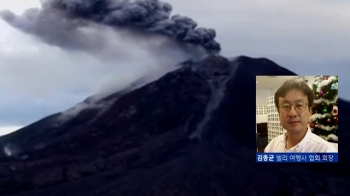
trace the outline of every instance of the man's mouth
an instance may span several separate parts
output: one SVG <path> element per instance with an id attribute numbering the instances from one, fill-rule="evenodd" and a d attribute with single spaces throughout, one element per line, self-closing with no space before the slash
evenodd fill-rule
<path id="1" fill-rule="evenodd" d="M 289 121 L 288 123 L 292 125 L 295 125 L 301 122 L 299 121 Z"/>

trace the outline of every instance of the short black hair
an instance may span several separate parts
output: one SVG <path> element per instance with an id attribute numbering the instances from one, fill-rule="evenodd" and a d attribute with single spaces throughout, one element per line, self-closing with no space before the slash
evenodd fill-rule
<path id="1" fill-rule="evenodd" d="M 298 81 L 294 79 L 290 79 L 286 81 L 285 81 L 283 85 L 277 90 L 274 96 L 274 102 L 277 109 L 279 108 L 278 100 L 279 96 L 283 98 L 287 92 L 293 89 L 301 90 L 307 97 L 308 101 L 309 107 L 312 107 L 314 101 L 314 97 L 315 97 L 312 90 L 311 89 L 304 81 Z"/>

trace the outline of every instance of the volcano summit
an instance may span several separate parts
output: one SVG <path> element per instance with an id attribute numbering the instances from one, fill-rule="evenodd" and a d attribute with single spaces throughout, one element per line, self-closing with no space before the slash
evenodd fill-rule
<path id="1" fill-rule="evenodd" d="M 283 165 L 258 165 L 254 162 L 255 152 L 255 111 L 255 75 L 293 75 L 293 73 L 264 58 L 256 59 L 242 56 L 232 60 L 217 56 L 211 56 L 199 62 L 185 62 L 176 70 L 167 74 L 159 79 L 133 90 L 116 93 L 97 101 L 102 107 L 87 107 L 64 121 L 59 121 L 64 112 L 52 115 L 13 133 L 0 138 L 0 144 L 2 149 L 0 169 L 1 194 L 21 193 L 18 195 L 195 195 L 253 195 L 263 192 L 267 195 L 310 194 L 338 194 L 340 190 L 348 191 L 343 173 L 350 170 L 343 164 L 339 163 L 338 168 L 330 173 L 324 171 L 326 166 L 318 165 L 310 166 L 291 165 L 287 168 Z M 349 112 L 340 113 L 343 125 L 349 122 Z M 348 103 L 339 99 L 339 103 L 345 110 L 350 108 Z M 319 189 L 307 184 L 311 182 L 316 183 L 324 188 Z M 261 183 L 261 176 L 268 180 L 269 184 Z M 329 177 L 336 174 L 336 181 Z M 350 148 L 344 145 L 342 152 Z M 90 104 L 88 97 L 83 103 Z M 242 189 L 242 186 L 249 186 L 249 189 Z M 343 138 L 350 138 L 344 134 Z"/>

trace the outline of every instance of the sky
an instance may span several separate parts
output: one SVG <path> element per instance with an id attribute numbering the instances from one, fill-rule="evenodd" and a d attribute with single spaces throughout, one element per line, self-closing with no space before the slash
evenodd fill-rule
<path id="1" fill-rule="evenodd" d="M 111 29 L 101 26 L 86 31 L 94 35 L 95 43 L 104 43 L 90 49 L 94 52 L 69 49 L 47 43 L 37 37 L 19 30 L 0 18 L 0 135 L 7 133 L 20 127 L 25 126 L 51 114 L 66 110 L 93 94 L 107 94 L 121 89 L 142 76 L 147 75 L 154 79 L 173 69 L 175 64 L 187 58 L 179 50 L 167 51 L 160 56 L 157 48 L 159 39 L 143 39 L 143 37 L 127 36 L 122 32 L 117 34 Z M 277 0 L 216 0 L 215 2 L 203 0 L 190 1 L 184 0 L 167 0 L 173 6 L 172 15 L 178 14 L 190 17 L 196 21 L 200 27 L 212 28 L 216 30 L 216 39 L 221 45 L 221 55 L 229 58 L 244 55 L 254 57 L 265 57 L 300 75 L 339 75 L 339 97 L 350 101 L 350 93 L 344 89 L 350 89 L 350 80 L 347 75 L 350 71 L 350 22 L 350 2 L 340 0 L 336 1 L 318 0 L 287 0 L 283 1 Z M 40 7 L 39 0 L 13 0 L 9 2 L 0 1 L 0 11 L 8 9 L 18 15 L 22 14 L 27 8 Z"/>

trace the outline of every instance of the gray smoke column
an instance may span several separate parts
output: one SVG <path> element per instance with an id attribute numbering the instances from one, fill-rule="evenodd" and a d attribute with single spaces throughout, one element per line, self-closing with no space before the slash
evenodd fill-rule
<path id="1" fill-rule="evenodd" d="M 167 36 L 182 42 L 201 46 L 211 53 L 220 52 L 220 44 L 215 41 L 216 34 L 215 29 L 197 28 L 197 24 L 195 21 L 188 17 L 178 15 L 170 16 L 173 7 L 168 3 L 163 2 L 156 0 L 41 0 L 43 8 L 54 8 L 65 11 L 71 14 L 100 23 L 121 27 L 131 27 L 138 31 L 144 31 Z"/>

